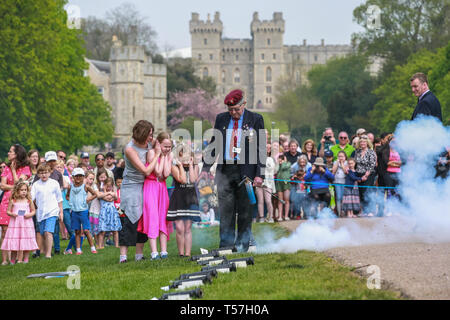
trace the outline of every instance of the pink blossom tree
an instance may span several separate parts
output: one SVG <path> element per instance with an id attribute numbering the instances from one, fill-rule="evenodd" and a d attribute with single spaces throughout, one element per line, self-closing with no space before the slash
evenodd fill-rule
<path id="1" fill-rule="evenodd" d="M 217 114 L 221 112 L 225 111 L 218 100 L 202 89 L 198 88 L 193 88 L 186 91 L 181 91 L 170 94 L 169 101 L 168 103 L 177 105 L 177 108 L 170 113 L 171 119 L 168 124 L 171 128 L 175 128 L 185 120 L 186 118 L 191 117 L 209 121 L 213 125 Z"/>

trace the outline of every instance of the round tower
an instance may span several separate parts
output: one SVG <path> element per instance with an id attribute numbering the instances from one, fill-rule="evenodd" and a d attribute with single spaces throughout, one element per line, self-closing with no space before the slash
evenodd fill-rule
<path id="1" fill-rule="evenodd" d="M 143 67 L 145 59 L 145 54 L 143 46 L 132 45 L 122 46 L 121 41 L 114 37 L 110 55 L 111 72 L 110 81 L 110 103 L 112 107 L 112 112 L 113 124 L 115 128 L 114 136 L 113 147 L 119 147 L 124 146 L 128 143 L 133 126 L 140 119 L 146 119 L 142 109 L 144 94 L 144 88 Z"/>

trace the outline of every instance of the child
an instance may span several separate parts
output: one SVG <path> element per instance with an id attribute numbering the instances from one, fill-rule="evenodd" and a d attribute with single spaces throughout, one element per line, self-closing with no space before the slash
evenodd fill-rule
<path id="1" fill-rule="evenodd" d="M 203 227 L 214 226 L 220 224 L 215 219 L 215 214 L 214 209 L 210 207 L 209 203 L 205 200 L 202 205 L 202 211 L 200 212 L 200 216 L 201 222 L 196 223 L 197 227 Z"/>
<path id="2" fill-rule="evenodd" d="M 71 223 L 70 212 L 70 205 L 66 199 L 67 190 L 69 185 L 70 185 L 71 181 L 70 177 L 68 175 L 64 175 L 65 170 L 64 161 L 60 160 L 56 160 L 56 170 L 62 174 L 63 180 L 62 196 L 63 200 L 63 221 L 60 221 L 60 229 L 62 234 L 62 238 L 66 240 L 72 237 Z"/>
<path id="3" fill-rule="evenodd" d="M 175 187 L 170 199 L 167 217 L 167 221 L 175 221 L 176 237 L 179 254 L 180 257 L 189 257 L 191 254 L 192 240 L 191 226 L 192 228 L 192 222 L 200 222 L 200 215 L 199 204 L 195 187 L 195 181 L 197 180 L 199 173 L 198 165 L 194 163 L 193 158 L 194 154 L 182 148 L 179 152 L 179 157 L 172 166 L 171 172 L 175 182 Z"/>
<path id="4" fill-rule="evenodd" d="M 292 176 L 292 183 L 294 187 L 293 189 L 293 194 L 291 198 L 294 201 L 292 202 L 294 218 L 298 220 L 302 219 L 301 218 L 302 207 L 304 212 L 306 211 L 304 203 L 306 198 L 307 188 L 304 182 L 305 182 L 304 178 L 306 173 L 304 170 L 300 169 Z"/>
<path id="5" fill-rule="evenodd" d="M 283 216 L 283 203 L 280 201 L 278 201 L 278 215 L 276 218 L 277 221 L 290 220 L 288 216 L 290 203 L 289 204 L 290 194 L 290 183 L 289 185 L 291 163 L 287 160 L 285 154 L 280 154 L 278 158 L 279 165 L 279 169 L 277 175 L 277 180 L 275 184 L 278 197 L 279 198 L 285 201 L 284 208 L 284 219 Z"/>
<path id="6" fill-rule="evenodd" d="M 31 190 L 31 196 L 37 207 L 37 221 L 39 225 L 40 232 L 44 237 L 43 245 L 45 257 L 50 259 L 53 242 L 53 234 L 55 231 L 55 226 L 58 219 L 63 220 L 63 215 L 62 196 L 60 186 L 56 180 L 50 179 L 51 169 L 48 164 L 41 164 L 38 168 L 37 173 L 40 179 L 33 184 Z"/>
<path id="7" fill-rule="evenodd" d="M 81 235 L 84 231 L 90 245 L 91 253 L 96 254 L 97 252 L 93 242 L 93 239 L 89 230 L 90 229 L 89 216 L 89 208 L 87 202 L 87 193 L 98 194 L 93 189 L 85 184 L 84 181 L 85 174 L 83 169 L 79 168 L 75 168 L 72 173 L 73 181 L 74 181 L 69 187 L 66 197 L 70 204 L 72 211 L 72 228 L 75 232 L 76 252 L 77 256 L 82 254 L 81 245 Z"/>
<path id="8" fill-rule="evenodd" d="M 122 228 L 121 224 L 118 211 L 114 205 L 114 201 L 117 197 L 116 191 L 114 187 L 114 183 L 112 178 L 108 177 L 104 182 L 103 189 L 104 191 L 99 194 L 101 208 L 99 218 L 98 228 L 100 232 L 99 235 L 99 249 L 104 249 L 104 242 L 105 232 L 109 231 L 113 232 L 115 246 L 119 248 L 118 230 L 119 232 Z"/>
<path id="9" fill-rule="evenodd" d="M 99 231 L 98 227 L 100 211 L 101 208 L 100 201 L 97 197 L 97 194 L 93 194 L 89 192 L 87 198 L 87 202 L 89 206 L 89 220 L 91 228 L 91 233 L 95 240 L 96 246 L 101 247 L 99 240 Z M 95 179 L 95 175 L 93 171 L 88 171 L 86 175 L 85 181 L 86 185 L 91 187 L 96 193 L 100 191 L 95 183 L 94 184 Z M 102 175 L 102 180 L 106 179 L 106 175 Z"/>
<path id="10" fill-rule="evenodd" d="M 335 177 L 334 182 L 334 187 L 336 196 L 335 200 L 336 204 L 336 212 L 338 217 L 342 217 L 342 200 L 344 191 L 344 187 L 346 175 L 346 171 L 348 167 L 347 158 L 347 154 L 342 150 L 338 152 L 337 159 L 333 165 L 332 172 Z"/>
<path id="11" fill-rule="evenodd" d="M 147 165 L 151 170 L 151 174 L 146 177 L 143 188 L 143 214 L 138 223 L 138 231 L 147 235 L 150 239 L 151 255 L 152 260 L 168 258 L 167 247 L 167 242 L 172 231 L 172 223 L 166 220 L 169 203 L 168 193 L 165 180 L 170 175 L 171 171 L 173 157 L 171 153 L 172 145 L 169 133 L 162 132 L 157 137 L 157 141 L 154 149 L 147 152 Z M 160 239 L 161 255 L 158 254 L 157 247 L 157 242 L 158 235 Z"/>
<path id="12" fill-rule="evenodd" d="M 7 213 L 10 217 L 8 228 L 3 242 L 1 248 L 3 250 L 7 250 L 11 251 L 11 264 L 14 264 L 17 257 L 17 263 L 28 263 L 29 255 L 30 251 L 37 250 L 38 246 L 35 239 L 35 231 L 32 217 L 35 215 L 35 206 L 31 200 L 30 189 L 27 182 L 22 180 L 20 180 L 14 187 L 7 210 Z"/>
<path id="13" fill-rule="evenodd" d="M 98 199 L 96 194 L 93 194 L 89 192 L 86 201 L 88 203 L 89 211 L 90 230 L 91 234 L 94 238 L 96 244 L 98 244 L 98 217 L 100 210 L 100 203 Z M 85 172 L 85 176 L 84 182 L 87 186 L 92 188 L 95 192 L 99 191 L 96 188 L 95 184 L 93 184 L 95 177 L 94 173 L 91 171 L 84 172 Z M 75 232 L 74 234 L 72 231 L 72 235 L 69 242 L 64 254 L 72 254 L 72 246 L 76 250 Z M 82 232 L 80 242 L 80 248 L 82 247 L 84 238 L 85 238 Z"/>
<path id="14" fill-rule="evenodd" d="M 360 207 L 360 202 L 358 186 L 357 182 L 361 181 L 361 177 L 358 176 L 355 171 L 356 162 L 353 158 L 349 158 L 347 162 L 348 162 L 348 167 L 345 171 L 346 175 L 345 180 L 345 184 L 342 202 L 342 210 L 347 213 L 347 217 L 352 218 L 356 217 L 352 212 L 359 212 L 361 208 Z M 350 186 L 353 185 L 353 187 Z"/>

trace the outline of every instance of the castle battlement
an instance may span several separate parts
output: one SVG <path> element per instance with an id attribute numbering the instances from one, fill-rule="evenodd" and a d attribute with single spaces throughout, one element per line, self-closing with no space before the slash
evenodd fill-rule
<path id="1" fill-rule="evenodd" d="M 190 22 L 190 32 L 193 33 L 219 33 L 221 34 L 223 30 L 223 25 L 220 19 L 220 15 L 217 11 L 214 16 L 214 20 L 212 22 L 208 13 L 208 17 L 206 21 L 202 20 L 199 19 L 199 14 L 197 13 L 192 13 L 191 19 Z"/>
<path id="2" fill-rule="evenodd" d="M 145 52 L 143 47 L 137 46 L 123 46 L 119 45 L 121 46 L 115 46 L 111 47 L 110 56 L 110 61 L 131 60 L 135 60 L 143 62 L 146 61 L 146 57 Z"/>
<path id="3" fill-rule="evenodd" d="M 167 72 L 167 68 L 165 64 L 144 64 L 143 72 L 145 76 L 166 76 Z"/>
<path id="4" fill-rule="evenodd" d="M 257 12 L 255 12 L 253 16 L 253 19 L 251 23 L 251 32 L 279 32 L 284 33 L 285 29 L 285 22 L 282 17 L 282 13 L 280 12 L 275 12 L 273 15 L 273 19 L 271 20 L 265 20 L 261 21 L 259 20 L 259 16 Z"/>

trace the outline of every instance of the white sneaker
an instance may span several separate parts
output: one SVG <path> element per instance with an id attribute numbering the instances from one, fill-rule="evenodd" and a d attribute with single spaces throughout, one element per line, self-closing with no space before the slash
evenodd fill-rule
<path id="1" fill-rule="evenodd" d="M 265 219 L 263 218 L 259 218 L 258 222 L 260 223 L 264 223 L 265 221 Z"/>
<path id="2" fill-rule="evenodd" d="M 267 218 L 267 223 L 274 223 L 274 219 L 272 218 L 268 219 Z"/>

